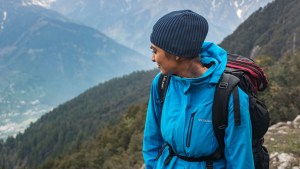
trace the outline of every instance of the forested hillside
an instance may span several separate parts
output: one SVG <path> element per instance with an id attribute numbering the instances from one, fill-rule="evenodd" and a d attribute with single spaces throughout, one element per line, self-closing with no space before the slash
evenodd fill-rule
<path id="1" fill-rule="evenodd" d="M 275 59 L 279 58 L 287 52 L 296 53 L 296 48 L 300 46 L 300 16 L 299 18 L 300 0 L 277 0 L 272 3 L 268 4 L 265 8 L 261 8 L 253 14 L 243 23 L 234 31 L 234 33 L 224 39 L 220 45 L 228 50 L 229 52 L 254 57 L 258 55 L 265 55 L 270 56 Z"/>
<path id="2" fill-rule="evenodd" d="M 43 163 L 47 159 L 53 157 L 58 157 L 69 154 L 72 150 L 77 148 L 83 141 L 95 139 L 101 129 L 109 124 L 113 124 L 119 121 L 126 110 L 130 105 L 143 103 L 147 102 L 149 92 L 152 79 L 157 74 L 157 70 L 136 72 L 120 78 L 116 78 L 92 88 L 70 101 L 64 104 L 59 106 L 52 111 L 42 117 L 35 123 L 31 124 L 29 128 L 25 130 L 24 134 L 18 134 L 15 138 L 9 137 L 4 145 L 0 140 L 0 164 L 6 169 L 23 167 L 32 169 Z"/>
<path id="3" fill-rule="evenodd" d="M 119 123 L 115 125 L 111 125 L 101 130 L 101 131 L 95 140 L 83 144 L 72 151 L 73 153 L 63 157 L 57 157 L 49 159 L 42 165 L 37 169 L 70 169 L 74 168 L 79 169 L 85 168 L 96 169 L 140 169 L 143 163 L 142 153 L 142 139 L 147 105 L 145 104 L 130 106 L 125 114 Z"/>
<path id="4" fill-rule="evenodd" d="M 300 88 L 300 79 L 299 75 L 300 69 L 300 48 L 298 47 L 297 49 L 299 52 L 292 54 L 285 54 L 276 62 L 267 56 L 260 56 L 257 60 L 261 65 L 265 67 L 265 71 L 267 72 L 269 79 L 269 86 L 266 92 L 261 93 L 260 97 L 265 101 L 268 106 L 269 110 L 271 114 L 271 124 L 281 121 L 285 121 L 290 120 L 296 117 L 296 115 L 300 114 L 300 94 L 299 96 Z M 272 66 L 265 66 L 270 64 Z"/>
<path id="5" fill-rule="evenodd" d="M 16 135 L 18 131 L 23 132 L 29 125 L 29 121 L 35 121 L 52 108 L 62 103 L 75 97 L 89 88 L 107 80 L 139 70 L 146 70 L 152 68 L 151 60 L 134 50 L 121 45 L 104 34 L 92 28 L 72 22 L 56 12 L 37 6 L 28 6 L 24 5 L 23 0 L 0 0 L 0 110 L 0 138 L 7 138 L 8 135 Z"/>
<path id="6" fill-rule="evenodd" d="M 146 103 L 135 106 L 131 106 L 124 117 L 122 118 L 121 122 L 106 128 L 100 131 L 96 139 L 86 142 L 75 149 L 73 149 L 71 154 L 66 155 L 63 157 L 59 156 L 49 159 L 37 169 L 73 169 L 71 168 L 78 169 L 85 168 L 92 169 L 96 168 L 109 169 L 140 169 L 142 165 L 143 161 L 141 149 L 142 145 L 142 139 L 146 108 Z M 266 66 L 262 63 L 269 63 L 269 58 L 263 58 L 267 60 L 256 60 L 264 67 L 270 78 L 270 86 L 268 90 L 260 94 L 261 99 L 266 103 L 270 111 L 272 124 L 281 121 L 290 121 L 300 114 L 300 107 L 298 103 L 300 102 L 300 97 L 298 93 L 300 92 L 300 77 L 297 75 L 300 70 L 300 52 L 296 55 L 287 55 L 282 57 L 278 62 L 272 61 L 273 66 Z M 276 160 L 278 153 L 288 153 L 296 159 L 288 165 L 298 166 L 297 164 L 300 160 L 300 154 L 295 150 L 291 151 L 291 147 L 299 147 L 300 143 L 296 133 L 300 133 L 300 126 L 295 129 L 290 129 L 291 133 L 281 134 L 274 134 L 266 137 L 267 146 L 271 151 L 269 153 L 273 155 L 272 161 Z M 274 169 L 282 163 L 278 162 L 273 164 L 271 168 Z M 287 141 L 282 140 L 285 136 L 293 136 Z M 277 147 L 284 142 L 285 146 Z"/>
<path id="7" fill-rule="evenodd" d="M 298 94 L 300 90 L 300 79 L 297 73 L 300 67 L 300 54 L 300 19 L 299 14 L 300 4 L 300 0 L 277 0 L 254 13 L 243 23 L 238 27 L 234 33 L 227 37 L 220 45 L 231 53 L 235 53 L 247 56 L 252 56 L 264 69 L 269 79 L 270 84 L 266 92 L 258 94 L 267 104 L 271 113 L 271 122 L 272 124 L 279 121 L 285 121 L 294 118 L 296 114 L 300 114 L 300 107 L 299 105 L 300 99 Z"/>
<path id="8" fill-rule="evenodd" d="M 146 107 L 151 81 L 157 72 L 157 70 L 145 72 L 137 72 L 124 77 L 115 79 L 99 85 L 87 91 L 70 101 L 58 107 L 44 116 L 40 120 L 29 127 L 24 134 L 20 134 L 15 138 L 9 138 L 6 143 L 0 143 L 0 168 L 11 169 L 57 169 L 64 168 L 68 169 L 97 168 L 113 169 L 134 168 L 140 168 L 143 162 L 141 154 L 142 136 Z M 224 40 L 221 44 L 230 52 L 245 55 L 250 55 L 251 51 L 256 44 L 260 42 L 260 49 L 255 58 L 256 62 L 263 67 L 269 79 L 269 87 L 263 93 L 259 93 L 259 97 L 266 103 L 271 115 L 271 124 L 281 121 L 293 120 L 300 112 L 300 79 L 299 75 L 300 69 L 300 47 L 298 37 L 300 38 L 299 30 L 300 26 L 298 14 L 300 9 L 298 0 L 276 0 L 265 8 L 258 11 L 249 18 L 251 25 L 247 19 L 236 32 Z M 284 14 L 284 24 L 278 24 L 275 30 L 274 24 L 267 24 L 260 28 L 261 23 L 278 23 Z M 298 142 L 286 142 L 288 148 L 290 144 L 298 144 Z M 278 139 L 278 143 L 283 141 Z M 300 153 L 296 154 L 300 158 Z"/>

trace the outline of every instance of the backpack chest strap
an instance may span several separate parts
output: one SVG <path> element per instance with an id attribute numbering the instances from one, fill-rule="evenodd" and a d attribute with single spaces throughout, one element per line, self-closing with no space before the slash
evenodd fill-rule
<path id="1" fill-rule="evenodd" d="M 192 162 L 201 162 L 205 161 L 206 163 L 206 168 L 209 169 L 213 169 L 213 162 L 214 160 L 218 160 L 222 158 L 223 158 L 224 153 L 223 155 L 224 150 L 220 147 L 212 154 L 208 156 L 194 157 L 190 157 L 182 156 L 176 153 L 173 149 L 171 145 L 167 143 L 165 143 L 159 151 L 158 156 L 157 154 L 156 160 L 158 160 L 162 153 L 165 148 L 168 147 L 169 149 L 169 154 L 165 161 L 164 160 L 164 165 L 168 165 L 171 161 L 174 156 L 176 156 L 181 159 L 185 161 Z"/>

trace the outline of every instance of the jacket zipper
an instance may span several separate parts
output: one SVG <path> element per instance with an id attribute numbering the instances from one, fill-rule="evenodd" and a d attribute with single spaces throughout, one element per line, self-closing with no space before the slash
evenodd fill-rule
<path id="1" fill-rule="evenodd" d="M 187 147 L 190 147 L 190 144 L 192 132 L 193 125 L 195 113 L 193 113 L 193 115 L 192 113 L 189 121 L 189 124 L 187 133 L 186 144 Z"/>

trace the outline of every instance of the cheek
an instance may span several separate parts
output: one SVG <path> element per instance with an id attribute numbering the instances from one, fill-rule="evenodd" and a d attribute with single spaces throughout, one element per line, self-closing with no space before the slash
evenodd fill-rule
<path id="1" fill-rule="evenodd" d="M 158 55 L 155 56 L 155 60 L 157 63 L 161 63 L 164 62 L 162 57 Z"/>
<path id="2" fill-rule="evenodd" d="M 167 62 L 158 63 L 161 67 L 161 68 L 166 70 L 167 71 L 171 71 L 171 72 L 175 71 L 177 66 L 176 65 L 176 64 L 172 62 L 169 62 L 165 61 Z"/>

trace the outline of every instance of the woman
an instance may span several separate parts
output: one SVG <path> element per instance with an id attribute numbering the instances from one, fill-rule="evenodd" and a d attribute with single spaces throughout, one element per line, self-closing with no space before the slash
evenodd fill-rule
<path id="1" fill-rule="evenodd" d="M 153 80 L 148 107 L 144 133 L 143 148 L 143 153 L 146 169 L 158 168 L 181 169 L 198 169 L 211 168 L 218 169 L 222 168 L 233 169 L 250 169 L 254 168 L 251 138 L 251 123 L 249 115 L 249 107 L 248 96 L 239 88 L 241 120 L 241 125 L 235 126 L 233 116 L 233 104 L 232 97 L 230 97 L 228 123 L 224 139 L 225 145 L 224 158 L 212 161 L 206 160 L 189 160 L 196 159 L 213 154 L 218 147 L 218 143 L 213 131 L 212 118 L 212 110 L 215 88 L 226 66 L 227 60 L 227 52 L 213 43 L 204 42 L 208 31 L 208 23 L 202 16 L 190 10 L 181 10 L 169 13 L 160 18 L 153 27 L 151 37 L 152 61 L 156 62 L 161 72 Z M 171 74 L 170 83 L 164 100 L 163 107 L 158 94 L 158 82 L 161 74 Z"/>

